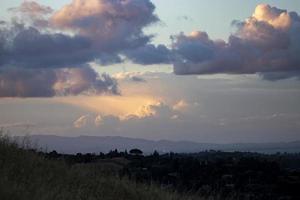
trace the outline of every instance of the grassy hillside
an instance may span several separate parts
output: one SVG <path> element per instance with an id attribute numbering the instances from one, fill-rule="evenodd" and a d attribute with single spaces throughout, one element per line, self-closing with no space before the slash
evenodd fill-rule
<path id="1" fill-rule="evenodd" d="M 233 152 L 209 151 L 187 154 L 168 153 L 160 155 L 157 151 L 150 155 L 137 155 L 127 151 L 121 152 L 114 150 L 106 154 L 102 153 L 94 154 L 90 153 L 84 154 L 79 153 L 73 155 L 56 153 L 56 151 L 46 152 L 39 152 L 35 150 L 28 150 L 33 146 L 27 141 L 18 141 L 18 145 L 0 134 L 0 200 L 105 200 L 152 200 L 201 200 L 205 199 L 224 200 L 242 199 L 247 200 L 300 200 L 300 153 L 290 154 L 264 154 L 245 152 Z"/>
<path id="2" fill-rule="evenodd" d="M 112 200 L 116 199 L 121 200 L 156 200 L 197 199 L 190 197 L 183 197 L 175 193 L 165 191 L 156 186 L 148 186 L 129 181 L 126 178 L 121 180 L 113 172 L 114 167 L 118 167 L 113 163 L 106 163 L 106 166 L 95 163 L 87 164 L 79 164 L 68 166 L 64 161 L 54 160 L 50 160 L 45 158 L 34 151 L 25 150 L 10 140 L 6 137 L 0 136 L 0 199 L 3 200 L 77 200 Z M 23 147 L 29 146 L 24 141 Z"/>

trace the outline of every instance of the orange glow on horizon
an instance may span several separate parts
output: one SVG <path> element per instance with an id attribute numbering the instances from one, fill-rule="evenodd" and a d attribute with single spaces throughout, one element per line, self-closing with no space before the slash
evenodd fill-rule
<path id="1" fill-rule="evenodd" d="M 80 96 L 76 97 L 58 97 L 53 100 L 62 103 L 71 104 L 69 105 L 77 106 L 89 110 L 89 111 L 105 115 L 112 115 L 122 117 L 130 115 L 134 115 L 139 116 L 140 110 L 141 108 L 149 105 L 153 105 L 160 101 L 160 99 L 148 96 Z"/>

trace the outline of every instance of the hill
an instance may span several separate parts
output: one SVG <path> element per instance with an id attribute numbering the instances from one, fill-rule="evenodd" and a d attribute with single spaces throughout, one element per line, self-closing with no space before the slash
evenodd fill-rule
<path id="1" fill-rule="evenodd" d="M 3 200 L 95 200 L 99 199 L 104 200 L 165 200 L 194 199 L 177 195 L 178 194 L 165 191 L 153 185 L 145 185 L 130 181 L 125 178 L 121 179 L 115 174 L 113 169 L 119 166 L 114 162 L 105 163 L 106 165 L 94 163 L 86 164 L 79 164 L 69 165 L 62 160 L 56 159 L 54 160 L 46 158 L 40 153 L 30 150 L 25 150 L 21 148 L 6 137 L 0 136 L 0 199 Z M 28 147 L 26 141 L 22 147 Z"/>
<path id="2" fill-rule="evenodd" d="M 300 153 L 291 154 L 285 153 L 265 154 L 246 152 L 238 152 L 206 151 L 195 153 L 161 153 L 155 152 L 146 156 L 138 149 L 127 151 L 112 150 L 107 153 L 89 153 L 65 154 L 54 151 L 48 152 L 31 149 L 32 142 L 27 138 L 17 143 L 8 138 L 0 135 L 0 200 L 34 200 L 38 199 L 51 200 L 67 200 L 71 199 L 94 200 L 136 200 L 140 199 L 151 200 L 196 200 L 213 199 L 218 200 L 249 199 L 264 200 L 280 200 L 285 199 L 296 200 L 300 198 L 299 188 L 300 184 Z"/>
<path id="3" fill-rule="evenodd" d="M 28 138 L 40 147 L 45 148 L 49 151 L 55 150 L 59 152 L 72 154 L 80 152 L 83 153 L 92 153 L 107 152 L 113 149 L 117 149 L 121 151 L 128 150 L 134 148 L 138 148 L 142 150 L 146 153 L 151 153 L 155 150 L 161 153 L 169 152 L 188 153 L 198 152 L 212 149 L 231 152 L 231 151 L 254 152 L 267 153 L 286 152 L 291 153 L 296 152 L 300 152 L 300 141 L 284 143 L 244 143 L 224 144 L 202 143 L 187 141 L 176 141 L 162 140 L 156 141 L 141 139 L 122 137 L 102 136 L 91 136 L 69 137 L 65 137 L 50 135 L 33 135 Z M 22 141 L 24 137 L 16 137 L 15 139 Z"/>

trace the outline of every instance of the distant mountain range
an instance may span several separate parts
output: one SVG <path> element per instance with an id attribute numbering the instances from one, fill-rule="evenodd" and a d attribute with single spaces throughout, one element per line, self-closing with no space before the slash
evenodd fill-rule
<path id="1" fill-rule="evenodd" d="M 291 153 L 296 152 L 300 152 L 300 141 L 281 143 L 242 143 L 224 144 L 204 143 L 200 143 L 188 141 L 176 141 L 162 140 L 156 141 L 141 139 L 112 136 L 91 136 L 69 137 L 65 137 L 50 135 L 31 135 L 33 136 L 28 136 L 32 144 L 42 148 L 47 151 L 57 150 L 57 152 L 70 154 L 79 153 L 92 153 L 107 152 L 111 150 L 117 149 L 120 151 L 129 150 L 137 147 L 146 153 L 151 153 L 155 150 L 161 153 L 168 152 L 187 153 L 198 152 L 208 150 L 235 151 L 267 153 L 286 152 Z M 21 142 L 24 137 L 21 136 L 17 136 L 14 138 Z"/>

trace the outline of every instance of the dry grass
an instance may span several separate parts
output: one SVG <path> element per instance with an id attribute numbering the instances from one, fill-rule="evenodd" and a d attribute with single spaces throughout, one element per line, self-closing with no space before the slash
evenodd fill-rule
<path id="1" fill-rule="evenodd" d="M 65 162 L 61 161 L 48 160 L 34 152 L 23 150 L 30 146 L 30 142 L 24 141 L 20 146 L 15 142 L 2 134 L 0 137 L 0 199 L 3 200 L 180 200 L 191 200 L 202 199 L 196 197 L 182 196 L 176 193 L 163 190 L 157 186 L 153 185 L 141 185 L 123 178 L 122 180 L 110 173 L 106 173 L 103 169 L 103 164 L 101 171 L 98 164 L 87 164 L 68 166 Z"/>

